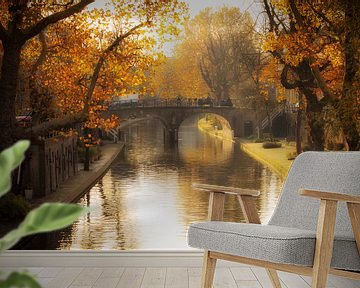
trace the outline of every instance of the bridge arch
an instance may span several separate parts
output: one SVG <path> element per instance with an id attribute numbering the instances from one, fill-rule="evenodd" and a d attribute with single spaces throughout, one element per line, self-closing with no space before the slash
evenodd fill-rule
<path id="1" fill-rule="evenodd" d="M 224 130 L 233 131 L 233 129 L 230 122 L 229 123 L 229 119 L 227 119 L 223 116 L 222 115 L 211 112 L 205 112 L 207 113 L 201 112 L 197 112 L 199 113 L 194 113 L 186 115 L 179 124 L 179 128 L 178 126 L 177 129 L 180 130 L 182 124 L 187 120 L 192 117 L 198 116 L 208 119 L 208 115 L 210 115 L 214 116 L 217 121 L 221 126 L 220 128 L 219 126 L 217 127 Z"/>
<path id="2" fill-rule="evenodd" d="M 178 133 L 180 126 L 184 120 L 191 116 L 202 114 L 214 114 L 224 126 L 228 127 L 232 130 L 235 137 L 241 137 L 245 136 L 245 122 L 254 122 L 254 113 L 252 110 L 244 108 L 226 107 L 192 107 L 194 106 L 186 107 L 177 106 L 171 107 L 143 107 L 139 106 L 131 107 L 117 107 L 115 106 L 105 112 L 105 117 L 108 117 L 114 114 L 121 118 L 127 118 L 134 116 L 138 118 L 143 117 L 152 117 L 160 120 L 164 127 L 166 141 L 171 142 L 178 142 Z"/>

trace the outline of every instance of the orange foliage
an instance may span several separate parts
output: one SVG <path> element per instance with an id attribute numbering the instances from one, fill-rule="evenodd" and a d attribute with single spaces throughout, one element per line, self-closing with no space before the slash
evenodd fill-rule
<path id="1" fill-rule="evenodd" d="M 119 119 L 113 116 L 108 119 L 103 119 L 102 112 L 107 109 L 113 98 L 135 93 L 140 94 L 146 94 L 149 78 L 152 74 L 153 66 L 158 64 L 162 56 L 160 48 L 163 43 L 169 36 L 178 34 L 178 25 L 182 20 L 182 16 L 186 10 L 185 4 L 179 1 L 155 2 L 154 1 L 112 1 L 112 5 L 105 9 L 95 9 L 83 12 L 51 26 L 45 31 L 46 49 L 46 58 L 32 77 L 36 79 L 37 89 L 52 96 L 52 105 L 55 111 L 55 118 L 78 114 L 88 107 L 88 119 L 84 125 L 85 129 L 102 128 L 106 130 L 112 129 L 117 127 Z M 26 46 L 22 53 L 22 68 L 31 75 L 33 66 L 37 60 L 43 48 L 38 38 L 33 38 Z M 84 136 L 84 143 L 96 143 L 91 137 Z M 96 67 L 101 63 L 98 75 L 96 75 Z M 96 83 L 92 91 L 91 85 L 94 79 Z"/>
<path id="2" fill-rule="evenodd" d="M 278 16 L 282 21 L 283 25 L 265 35 L 266 40 L 262 48 L 265 51 L 273 52 L 276 51 L 281 52 L 283 64 L 287 64 L 295 68 L 304 61 L 310 61 L 310 67 L 317 68 L 325 67 L 322 71 L 322 76 L 329 86 L 331 91 L 334 95 L 338 95 L 341 88 L 344 72 L 344 53 L 339 35 L 335 35 L 328 26 L 329 24 L 319 15 L 325 15 L 326 19 L 335 26 L 337 25 L 341 26 L 344 16 L 341 11 L 335 10 L 328 1 L 302 2 L 295 1 L 298 10 L 302 17 L 301 23 L 297 20 L 291 11 L 290 2 L 286 0 L 274 0 L 269 2 L 273 5 Z M 277 30 L 282 28 L 281 32 Z"/>

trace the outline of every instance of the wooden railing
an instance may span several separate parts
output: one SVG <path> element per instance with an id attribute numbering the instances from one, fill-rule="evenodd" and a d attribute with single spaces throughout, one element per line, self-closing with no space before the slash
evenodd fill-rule
<path id="1" fill-rule="evenodd" d="M 25 177 L 28 178 L 26 190 L 33 190 L 33 197 L 41 197 L 56 191 L 60 184 L 77 173 L 78 169 L 77 165 L 78 161 L 77 144 L 77 135 L 72 136 L 59 136 L 40 140 L 32 144 L 29 150 L 26 165 Z"/>

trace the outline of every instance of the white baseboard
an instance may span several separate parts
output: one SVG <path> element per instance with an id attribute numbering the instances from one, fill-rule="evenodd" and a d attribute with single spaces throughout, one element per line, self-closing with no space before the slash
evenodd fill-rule
<path id="1" fill-rule="evenodd" d="M 86 267 L 202 267 L 202 253 L 200 250 L 190 251 L 156 251 L 148 250 L 126 251 L 41 251 L 37 250 L 35 251 L 26 250 L 22 251 L 7 251 L 0 255 L 0 267 L 66 267 L 68 266 L 73 267 L 77 266 Z M 224 267 L 245 266 L 231 262 L 222 261 L 218 261 L 218 267 Z"/>

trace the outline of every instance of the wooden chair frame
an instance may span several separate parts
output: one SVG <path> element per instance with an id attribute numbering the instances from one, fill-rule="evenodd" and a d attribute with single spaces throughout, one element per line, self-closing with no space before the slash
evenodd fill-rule
<path id="1" fill-rule="evenodd" d="M 334 231 L 336 219 L 337 203 L 340 201 L 346 202 L 349 213 L 359 255 L 360 255 L 360 196 L 356 196 L 337 193 L 300 189 L 300 195 L 316 198 L 320 200 L 314 258 L 313 267 L 276 263 L 237 256 L 206 250 L 204 252 L 201 288 L 211 288 L 213 281 L 217 259 L 225 260 L 235 262 L 266 268 L 269 277 L 274 288 L 281 288 L 281 284 L 276 270 L 299 274 L 301 275 L 312 276 L 312 288 L 325 288 L 328 275 L 329 274 L 360 280 L 360 272 L 355 272 L 330 268 L 333 247 Z M 223 217 L 225 198 L 226 193 L 236 195 L 239 202 L 247 223 L 261 224 L 259 216 L 256 209 L 254 197 L 259 196 L 260 192 L 255 190 L 194 183 L 192 187 L 200 190 L 210 192 L 208 216 L 208 221 L 222 221 Z"/>

